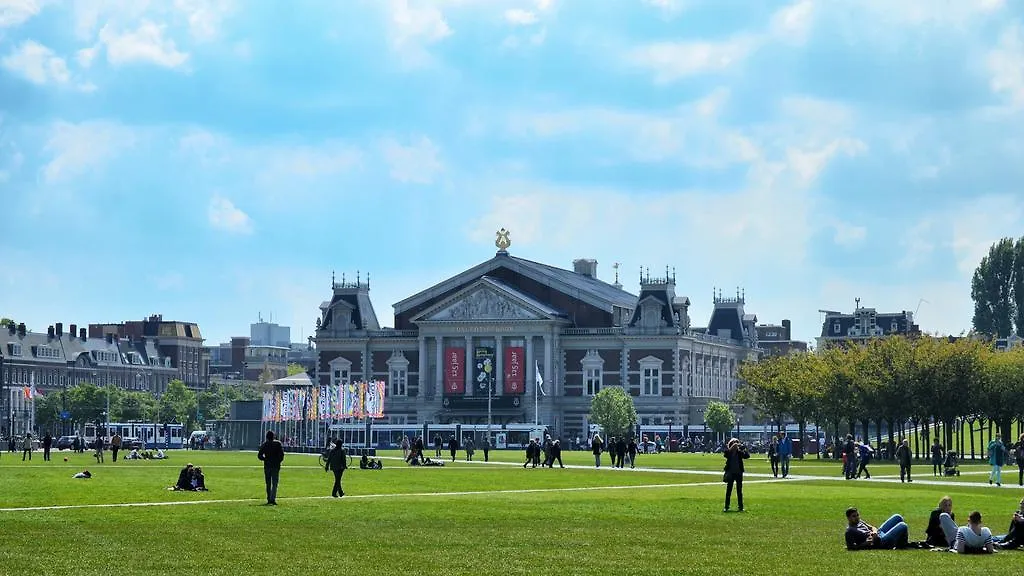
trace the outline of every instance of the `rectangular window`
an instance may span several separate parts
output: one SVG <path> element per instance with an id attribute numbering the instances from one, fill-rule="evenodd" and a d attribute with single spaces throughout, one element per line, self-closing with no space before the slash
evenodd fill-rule
<path id="1" fill-rule="evenodd" d="M 350 375 L 348 370 L 342 369 L 334 369 L 332 376 L 332 385 L 345 385 L 349 384 L 350 380 Z"/>
<path id="2" fill-rule="evenodd" d="M 12 356 L 22 356 L 22 345 L 19 343 L 10 343 L 10 352 Z"/>
<path id="3" fill-rule="evenodd" d="M 595 396 L 600 392 L 602 384 L 602 368 L 585 368 L 584 372 L 584 376 L 586 391 L 586 395 L 591 396 Z"/>
<path id="4" fill-rule="evenodd" d="M 840 323 L 836 321 L 833 325 L 833 330 L 834 334 L 840 334 Z"/>
<path id="5" fill-rule="evenodd" d="M 395 368 L 390 371 L 390 392 L 392 396 L 407 396 L 407 372 L 405 369 Z"/>
<path id="6" fill-rule="evenodd" d="M 661 376 L 659 368 L 644 368 L 642 374 L 642 384 L 641 391 L 642 395 L 653 396 L 660 395 L 660 390 Z"/>

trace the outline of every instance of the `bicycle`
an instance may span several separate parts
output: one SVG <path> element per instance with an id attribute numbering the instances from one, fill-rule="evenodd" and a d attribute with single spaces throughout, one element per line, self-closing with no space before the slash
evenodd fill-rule
<path id="1" fill-rule="evenodd" d="M 328 449 L 319 455 L 318 461 L 320 466 L 326 468 L 331 449 Z M 353 467 L 353 457 L 349 448 L 345 448 L 346 452 L 346 461 L 347 467 Z"/>

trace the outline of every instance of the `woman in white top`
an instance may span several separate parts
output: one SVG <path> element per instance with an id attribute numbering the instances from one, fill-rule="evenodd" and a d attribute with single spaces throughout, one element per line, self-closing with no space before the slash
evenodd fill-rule
<path id="1" fill-rule="evenodd" d="M 990 554 L 994 552 L 993 539 L 990 528 L 982 526 L 982 517 L 981 513 L 977 511 L 973 511 L 970 515 L 968 524 L 957 529 L 954 547 L 957 553 L 980 554 Z"/>

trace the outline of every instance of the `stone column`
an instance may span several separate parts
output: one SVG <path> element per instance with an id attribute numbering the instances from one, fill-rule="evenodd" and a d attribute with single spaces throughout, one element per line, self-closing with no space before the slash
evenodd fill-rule
<path id="1" fill-rule="evenodd" d="M 420 336 L 418 340 L 418 358 L 417 375 L 419 396 L 428 397 L 433 397 L 433 394 L 428 392 L 427 375 L 427 346 L 425 337 Z"/>
<path id="2" fill-rule="evenodd" d="M 524 398 L 529 397 L 532 401 L 532 395 L 537 394 L 536 385 L 535 364 L 533 346 L 533 335 L 527 335 L 525 339 L 525 372 L 524 393 Z"/>
<path id="3" fill-rule="evenodd" d="M 465 338 L 465 364 L 464 375 L 466 386 L 466 396 L 473 396 L 475 391 L 473 388 L 473 369 L 475 366 L 475 360 L 473 356 L 473 351 L 472 347 L 473 337 L 468 334 Z"/>
<path id="4" fill-rule="evenodd" d="M 501 335 L 495 335 L 495 370 L 494 395 L 498 396 L 502 394 L 504 377 L 503 368 L 503 344 Z"/>
<path id="5" fill-rule="evenodd" d="M 438 396 L 444 396 L 444 373 L 445 369 L 444 364 L 444 355 L 443 336 L 435 336 L 436 351 L 435 384 Z"/>
<path id="6" fill-rule="evenodd" d="M 543 337 L 543 352 L 544 366 L 543 370 L 545 389 L 549 395 L 557 395 L 555 383 L 553 365 L 554 364 L 553 357 L 552 341 L 546 333 Z"/>

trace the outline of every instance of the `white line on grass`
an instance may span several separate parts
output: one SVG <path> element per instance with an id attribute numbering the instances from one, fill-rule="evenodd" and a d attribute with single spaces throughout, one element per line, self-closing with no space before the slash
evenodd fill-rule
<path id="1" fill-rule="evenodd" d="M 345 496 L 344 500 L 361 499 L 447 497 L 507 494 L 521 494 L 618 490 L 720 486 L 722 482 L 703 482 L 701 483 L 689 483 L 579 487 L 469 491 L 378 494 L 356 495 Z M 82 509 L 147 507 L 231 503 L 261 502 L 262 499 L 247 498 L 249 499 L 225 499 L 158 502 L 64 505 L 6 508 L 0 508 L 0 512 L 19 512 Z M 279 498 L 286 501 L 317 500 L 327 500 L 332 499 L 329 495 Z M 775 483 L 783 480 L 770 479 L 749 481 L 743 484 Z"/>

